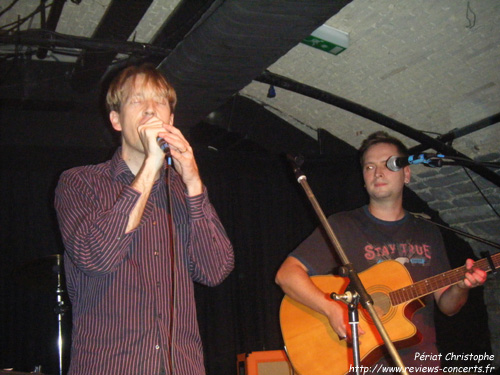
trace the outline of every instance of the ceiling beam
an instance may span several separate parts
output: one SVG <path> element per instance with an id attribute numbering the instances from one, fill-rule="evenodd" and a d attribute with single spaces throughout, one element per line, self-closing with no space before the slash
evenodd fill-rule
<path id="1" fill-rule="evenodd" d="M 8 45 L 39 46 L 54 50 L 57 48 L 86 49 L 96 51 L 112 51 L 114 56 L 119 53 L 142 57 L 158 56 L 163 59 L 170 51 L 170 50 L 159 47 L 146 43 L 118 40 L 120 41 L 82 37 L 70 35 L 39 29 L 32 29 L 21 31 L 13 35 L 0 35 L 0 44 Z M 24 50 L 18 53 L 18 57 L 25 57 L 30 54 Z"/>
<path id="2" fill-rule="evenodd" d="M 51 31 L 55 31 L 61 15 L 66 0 L 54 0 L 51 6 L 49 16 L 47 20 L 45 20 L 45 1 L 42 2 L 41 11 L 42 20 L 41 24 L 43 29 Z M 37 58 L 44 59 L 47 55 L 48 50 L 45 48 L 39 48 L 36 54 Z"/>
<path id="3" fill-rule="evenodd" d="M 258 0 L 232 0 L 230 1 L 218 1 L 203 15 L 203 19 L 195 25 L 186 36 L 158 66 L 175 88 L 179 99 L 176 111 L 176 123 L 184 127 L 190 127 L 195 125 L 213 111 L 218 108 L 247 85 L 264 70 L 293 48 L 316 29 L 338 12 L 352 0 L 296 0 L 280 1 Z"/>
<path id="4" fill-rule="evenodd" d="M 463 127 L 459 129 L 454 129 L 447 133 L 439 136 L 436 139 L 441 142 L 445 143 L 449 143 L 456 139 L 474 132 L 496 124 L 500 122 L 500 113 L 485 118 L 471 124 Z M 409 151 L 413 154 L 423 152 L 428 148 L 424 145 L 419 145 L 411 148 Z"/>
<path id="5" fill-rule="evenodd" d="M 208 14 L 211 14 L 209 9 L 213 6 L 216 7 L 221 0 L 184 0 L 179 3 L 158 31 L 151 43 L 156 46 L 167 49 L 173 49 L 177 44 L 181 42 L 197 23 Z"/>
<path id="6" fill-rule="evenodd" d="M 126 42 L 152 3 L 152 0 L 113 0 L 104 15 L 94 33 L 91 39 Z M 75 66 L 75 70 L 72 78 L 71 85 L 75 90 L 80 91 L 90 90 L 101 78 L 116 57 L 116 51 L 104 52 L 100 50 L 90 49 L 84 49 L 81 54 Z"/>

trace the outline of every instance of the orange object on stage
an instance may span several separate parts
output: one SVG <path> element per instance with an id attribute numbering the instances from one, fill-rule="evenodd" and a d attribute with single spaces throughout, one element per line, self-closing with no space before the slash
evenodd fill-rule
<path id="1" fill-rule="evenodd" d="M 261 351 L 239 354 L 237 356 L 237 375 L 244 375 L 300 375 L 296 372 L 294 372 L 292 367 L 288 360 L 287 356 L 284 350 L 274 350 L 272 351 Z"/>

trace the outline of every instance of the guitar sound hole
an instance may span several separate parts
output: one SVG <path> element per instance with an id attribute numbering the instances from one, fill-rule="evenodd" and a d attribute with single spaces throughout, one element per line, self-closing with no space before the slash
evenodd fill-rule
<path id="1" fill-rule="evenodd" d="M 378 286 L 376 291 L 372 290 L 372 291 L 368 290 L 372 298 L 373 302 L 374 309 L 382 322 L 383 323 L 390 320 L 395 315 L 396 309 L 392 307 L 388 294 L 390 291 L 390 289 L 381 291 L 381 286 Z M 363 309 L 363 314 L 366 320 L 371 324 L 373 324 L 371 317 L 367 311 Z"/>
<path id="2" fill-rule="evenodd" d="M 371 296 L 373 300 L 375 309 L 378 315 L 381 319 L 388 313 L 391 307 L 390 299 L 388 297 L 385 293 L 377 292 L 378 293 L 373 293 Z"/>

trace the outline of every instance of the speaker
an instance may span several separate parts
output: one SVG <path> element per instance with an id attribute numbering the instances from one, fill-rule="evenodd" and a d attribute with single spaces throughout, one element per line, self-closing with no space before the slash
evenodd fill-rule
<path id="1" fill-rule="evenodd" d="M 261 351 L 239 354 L 237 356 L 237 375 L 297 375 L 299 374 L 294 372 L 292 367 L 288 360 L 285 351 L 281 350 L 275 350 L 271 351 Z"/>

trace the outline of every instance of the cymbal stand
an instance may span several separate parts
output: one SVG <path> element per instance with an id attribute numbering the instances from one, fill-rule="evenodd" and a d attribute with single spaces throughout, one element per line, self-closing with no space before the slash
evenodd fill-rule
<path id="1" fill-rule="evenodd" d="M 288 158 L 292 165 L 297 180 L 304 190 L 325 230 L 328 237 L 335 249 L 343 265 L 344 276 L 348 277 L 350 281 L 349 288 L 359 295 L 360 301 L 363 307 L 367 310 L 371 317 L 373 322 L 382 338 L 389 353 L 402 374 L 409 375 L 397 351 L 374 308 L 372 299 L 364 287 L 352 263 L 349 262 L 346 254 L 327 220 L 308 183 L 305 175 L 300 169 L 303 159 L 293 157 L 288 154 Z M 359 341 L 357 348 L 352 350 L 359 352 Z"/>

